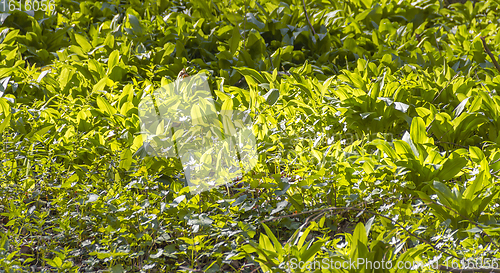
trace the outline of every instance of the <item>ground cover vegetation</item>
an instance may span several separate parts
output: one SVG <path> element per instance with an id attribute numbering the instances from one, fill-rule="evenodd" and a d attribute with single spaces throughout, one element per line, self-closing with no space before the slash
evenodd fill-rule
<path id="1" fill-rule="evenodd" d="M 495 63 L 500 49 L 499 0 L 456 3 L 429 0 L 275 1 L 216 0 L 172 1 L 58 1 L 52 2 L 53 11 L 6 11 L 0 14 L 0 267 L 3 272 L 174 272 L 432 272 L 477 266 L 498 267 L 500 223 L 498 214 L 500 157 L 500 67 Z M 182 165 L 177 158 L 152 157 L 145 151 L 137 109 L 142 97 L 158 87 L 173 82 L 183 70 L 188 74 L 207 73 L 217 109 L 232 108 L 251 113 L 258 151 L 258 164 L 235 185 L 222 186 L 194 195 L 185 186 Z M 323 259 L 342 262 L 360 258 L 370 262 L 391 261 L 394 268 L 377 269 L 362 268 L 298 268 L 290 262 L 306 264 Z M 396 269 L 397 262 L 421 262 L 430 266 Z M 6 1 L 16 7 L 18 1 Z"/>

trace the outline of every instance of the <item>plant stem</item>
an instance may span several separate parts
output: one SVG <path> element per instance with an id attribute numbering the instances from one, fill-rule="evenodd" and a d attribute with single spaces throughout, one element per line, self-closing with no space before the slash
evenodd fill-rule
<path id="1" fill-rule="evenodd" d="M 304 12 L 306 17 L 307 23 L 308 21 L 309 26 L 311 29 L 313 34 L 316 35 L 316 33 L 310 21 L 306 8 L 305 0 L 302 0 Z"/>
<path id="2" fill-rule="evenodd" d="M 486 52 L 492 60 L 493 63 L 497 70 L 500 72 L 500 65 L 498 63 L 496 59 L 490 50 L 487 44 L 486 45 L 485 37 L 481 36 L 480 38 L 483 44 L 483 46 Z"/>

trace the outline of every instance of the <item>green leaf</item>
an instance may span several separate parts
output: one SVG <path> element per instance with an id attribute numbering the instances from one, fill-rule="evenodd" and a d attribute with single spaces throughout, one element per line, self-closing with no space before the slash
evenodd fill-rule
<path id="1" fill-rule="evenodd" d="M 303 252 L 302 253 L 300 258 L 302 259 L 300 260 L 306 262 L 310 260 L 320 251 L 322 247 L 325 243 L 324 241 L 319 241 L 314 243 L 310 246 L 310 247 Z"/>
<path id="2" fill-rule="evenodd" d="M 79 177 L 76 173 L 74 174 L 65 181 L 61 186 L 61 188 L 71 188 L 73 183 L 73 182 L 77 182 L 79 179 Z"/>
<path id="3" fill-rule="evenodd" d="M 371 142 L 370 141 L 370 145 L 374 145 L 375 146 L 380 150 L 386 154 L 391 158 L 393 159 L 397 159 L 399 158 L 395 152 L 394 148 L 389 145 L 385 140 L 377 139 L 376 139 Z"/>
<path id="4" fill-rule="evenodd" d="M 481 190 L 485 188 L 486 185 L 483 185 L 484 177 L 484 171 L 481 171 L 480 173 L 476 175 L 476 179 L 469 185 L 468 186 L 464 192 L 464 199 L 473 200 L 477 198 L 478 194 Z"/>
<path id="5" fill-rule="evenodd" d="M 260 30 L 264 29 L 265 27 L 265 23 L 260 22 L 252 13 L 247 13 L 246 18 L 247 22 L 254 26 L 256 28 Z"/>
<path id="6" fill-rule="evenodd" d="M 228 42 L 229 42 L 230 48 L 230 52 L 234 55 L 237 51 L 239 47 L 239 44 L 241 40 L 241 37 L 240 32 L 238 26 L 234 26 L 236 27 L 233 27 L 232 35 Z"/>
<path id="7" fill-rule="evenodd" d="M 91 44 L 89 43 L 87 38 L 80 34 L 75 34 L 75 39 L 77 43 L 82 49 L 85 53 L 89 52 L 92 48 Z"/>
<path id="8" fill-rule="evenodd" d="M 469 97 L 465 99 L 454 109 L 454 114 L 455 118 L 459 116 L 460 116 L 460 115 L 463 111 L 470 97 Z"/>
<path id="9" fill-rule="evenodd" d="M 245 67 L 234 67 L 240 74 L 244 76 L 249 84 L 254 83 L 258 84 L 267 82 L 263 76 L 260 73 L 253 69 Z"/>
<path id="10" fill-rule="evenodd" d="M 364 224 L 360 222 L 360 223 L 357 224 L 353 233 L 353 240 L 356 241 L 360 242 L 365 245 L 367 245 L 368 241 L 367 233 L 365 228 Z"/>
<path id="11" fill-rule="evenodd" d="M 366 234 L 366 230 L 363 224 L 361 222 L 357 224 L 352 236 L 352 240 L 353 246 L 351 249 L 351 255 L 354 259 L 363 258 L 367 258 L 368 251 L 367 247 L 368 239 Z"/>
<path id="12" fill-rule="evenodd" d="M 442 166 L 441 170 L 438 174 L 438 178 L 442 180 L 449 180 L 455 177 L 462 169 L 464 167 L 467 165 L 468 161 L 467 159 L 463 157 L 457 156 L 458 157 L 451 158 L 451 157 L 446 160 Z"/>
<path id="13" fill-rule="evenodd" d="M 5 98 L 0 98 L 0 113 L 2 113 L 7 116 L 8 115 L 11 113 L 11 106 L 9 104 L 7 99 Z"/>
<path id="14" fill-rule="evenodd" d="M 104 91 L 105 88 L 107 84 L 108 79 L 106 78 L 108 77 L 103 77 L 105 78 L 100 79 L 98 83 L 94 85 L 93 90 L 93 92 Z"/>
<path id="15" fill-rule="evenodd" d="M 224 115 L 223 114 L 222 119 L 224 130 L 224 134 L 225 132 L 226 136 L 232 136 L 236 135 L 236 130 L 233 121 L 228 116 Z"/>
<path id="16" fill-rule="evenodd" d="M 428 138 L 426 134 L 426 130 L 425 123 L 422 118 L 418 117 L 414 117 L 412 120 L 410 131 L 411 141 L 412 139 L 415 144 L 422 144 L 427 143 L 429 142 Z"/>
<path id="17" fill-rule="evenodd" d="M 272 232 L 269 228 L 268 226 L 263 223 L 262 224 L 263 226 L 267 235 L 272 241 L 274 245 L 274 249 L 275 249 L 277 254 L 280 255 L 282 255 L 283 251 L 281 243 L 279 241 Z"/>
<path id="18" fill-rule="evenodd" d="M 193 105 L 191 109 L 191 118 L 193 126 L 196 125 L 204 125 L 205 123 L 203 119 L 203 115 L 202 113 L 199 105 Z"/>
<path id="19" fill-rule="evenodd" d="M 49 125 L 35 132 L 31 138 L 31 140 L 36 140 L 41 141 L 41 137 L 47 133 L 50 129 L 51 129 L 56 125 Z"/>
<path id="20" fill-rule="evenodd" d="M 0 68 L 0 77 L 2 77 L 6 76 L 10 74 L 18 68 L 15 67 L 9 67 L 5 68 Z"/>
<path id="21" fill-rule="evenodd" d="M 11 77 L 7 77 L 0 80 L 0 97 L 2 97 L 4 93 L 7 88 Z"/>
<path id="22" fill-rule="evenodd" d="M 122 151 L 121 156 L 119 167 L 127 171 L 129 170 L 133 161 L 131 149 L 126 149 Z"/>
<path id="23" fill-rule="evenodd" d="M 132 102 L 128 101 L 126 101 L 122 106 L 120 109 L 120 114 L 125 115 L 123 116 L 127 116 L 129 111 L 132 109 L 138 110 L 134 107 L 134 104 Z"/>
<path id="24" fill-rule="evenodd" d="M 309 234 L 315 227 L 315 223 L 313 223 L 306 228 L 304 232 L 300 233 L 300 237 L 296 245 L 299 249 L 301 249 L 306 241 Z M 298 229 L 297 231 L 299 231 Z"/>
<path id="25" fill-rule="evenodd" d="M 474 212 L 478 214 L 482 213 L 483 213 L 484 209 L 490 204 L 491 200 L 495 198 L 500 192 L 500 191 L 499 191 L 495 189 L 493 193 L 486 197 L 483 197 L 479 205 L 474 199 L 472 202 L 474 205 L 475 207 L 477 204 L 477 207 Z M 478 216 L 480 215 L 476 215 Z"/>
<path id="26" fill-rule="evenodd" d="M 303 202 L 301 198 L 301 195 L 297 194 L 291 195 L 288 193 L 286 193 L 287 197 L 288 197 L 287 200 L 292 204 L 296 211 L 301 211 L 304 209 Z"/>
<path id="27" fill-rule="evenodd" d="M 118 64 L 120 56 L 118 50 L 114 50 L 110 55 L 108 59 L 108 67 L 107 74 L 109 75 L 112 69 Z"/>
<path id="28" fill-rule="evenodd" d="M 445 184 L 438 181 L 434 181 L 432 185 L 437 190 L 436 192 L 438 195 L 441 202 L 445 205 L 449 207 L 454 208 L 455 203 L 456 203 L 455 199 L 456 197 L 452 192 Z"/>
<path id="29" fill-rule="evenodd" d="M 95 99 L 100 110 L 107 114 L 111 116 L 116 113 L 116 109 L 113 108 L 106 99 L 100 96 Z"/>
<path id="30" fill-rule="evenodd" d="M 140 23 L 138 19 L 135 15 L 131 14 L 128 14 L 128 16 L 129 22 L 133 29 L 136 35 L 141 35 L 142 33 L 142 28 Z"/>
<path id="31" fill-rule="evenodd" d="M 111 272 L 114 273 L 121 273 L 126 272 L 122 265 L 118 264 L 116 265 L 111 268 Z M 160 250 L 163 252 L 163 251 L 161 248 Z"/>
<path id="32" fill-rule="evenodd" d="M 288 206 L 289 202 L 285 200 L 283 201 L 282 201 L 277 204 L 277 208 L 272 210 L 270 214 L 271 215 L 275 214 L 276 213 L 281 211 Z"/>
<path id="33" fill-rule="evenodd" d="M 263 97 L 265 98 L 268 105 L 273 106 L 278 100 L 280 96 L 280 93 L 278 89 L 272 89 L 266 93 Z"/>
<path id="34" fill-rule="evenodd" d="M 259 237 L 259 247 L 260 247 L 264 250 L 271 251 L 269 252 L 277 253 L 275 250 L 275 248 L 267 236 L 263 234 L 262 233 Z"/>
<path id="35" fill-rule="evenodd" d="M 10 121 L 12 116 L 12 114 L 8 114 L 1 124 L 0 125 L 0 134 L 8 127 L 6 126 L 10 125 Z"/>
<path id="36" fill-rule="evenodd" d="M 420 155 L 415 145 L 414 144 L 412 139 L 410 135 L 406 130 L 402 138 L 402 140 L 408 144 L 411 150 L 417 159 Z"/>

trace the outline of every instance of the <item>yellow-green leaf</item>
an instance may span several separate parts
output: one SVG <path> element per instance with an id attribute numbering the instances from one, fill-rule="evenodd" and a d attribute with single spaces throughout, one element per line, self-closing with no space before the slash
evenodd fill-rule
<path id="1" fill-rule="evenodd" d="M 96 102 L 97 100 L 97 104 L 100 110 L 106 113 L 111 116 L 112 115 L 116 113 L 116 109 L 113 108 L 105 98 L 101 97 L 97 97 Z"/>
<path id="2" fill-rule="evenodd" d="M 121 154 L 121 158 L 120 162 L 119 167 L 126 170 L 129 170 L 131 166 L 132 162 L 132 153 L 130 149 L 125 149 Z"/>
<path id="3" fill-rule="evenodd" d="M 80 34 L 75 34 L 75 37 L 76 41 L 78 44 L 82 49 L 85 53 L 89 52 L 92 48 L 91 44 L 87 41 L 87 38 Z"/>

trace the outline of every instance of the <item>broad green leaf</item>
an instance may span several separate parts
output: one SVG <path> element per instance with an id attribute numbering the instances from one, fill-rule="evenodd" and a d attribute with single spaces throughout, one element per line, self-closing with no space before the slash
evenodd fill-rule
<path id="1" fill-rule="evenodd" d="M 299 249 L 301 249 L 306 241 L 309 234 L 315 227 L 316 225 L 317 224 L 313 223 L 307 227 L 304 231 L 304 232 L 299 233 L 300 237 L 301 238 L 298 238 L 297 244 L 296 244 Z"/>
<path id="2" fill-rule="evenodd" d="M 118 64 L 120 56 L 118 50 L 114 50 L 110 55 L 108 59 L 108 67 L 107 74 L 109 75 L 112 69 Z"/>
<path id="3" fill-rule="evenodd" d="M 103 97 L 100 96 L 96 98 L 97 106 L 98 104 L 99 109 L 105 113 L 106 113 L 111 116 L 112 115 L 116 113 L 116 109 L 111 106 L 107 100 Z"/>
<path id="4" fill-rule="evenodd" d="M 239 47 L 239 44 L 241 40 L 241 37 L 240 32 L 238 26 L 234 26 L 236 27 L 233 27 L 232 35 L 228 42 L 229 42 L 230 48 L 230 52 L 234 55 L 237 51 Z"/>
<path id="5" fill-rule="evenodd" d="M 191 114 L 192 124 L 195 125 L 202 125 L 206 124 L 204 120 L 203 119 L 203 115 L 200 109 L 200 106 L 198 105 L 193 105 L 191 109 Z"/>
<path id="6" fill-rule="evenodd" d="M 274 249 L 275 249 L 277 254 L 280 255 L 282 255 L 283 251 L 282 246 L 278 239 L 277 239 L 273 233 L 269 228 L 268 226 L 263 223 L 264 224 L 262 224 L 268 237 L 271 239 L 274 245 Z"/>
<path id="7" fill-rule="evenodd" d="M 104 90 L 106 86 L 108 81 L 107 77 L 103 77 L 105 78 L 100 79 L 98 83 L 94 85 L 93 90 L 93 92 L 103 91 Z"/>
<path id="8" fill-rule="evenodd" d="M 130 149 L 126 149 L 122 151 L 120 159 L 120 163 L 119 167 L 127 171 L 130 169 L 133 160 L 132 157 L 132 153 Z"/>
<path id="9" fill-rule="evenodd" d="M 354 241 L 358 241 L 367 246 L 368 240 L 367 233 L 364 224 L 360 222 L 360 223 L 357 224 L 353 234 L 353 239 Z"/>
<path id="10" fill-rule="evenodd" d="M 301 259 L 301 261 L 305 261 L 303 262 L 309 261 L 320 251 L 323 246 L 324 246 L 325 242 L 321 240 L 314 243 L 310 246 L 309 247 L 309 248 L 302 252 Z"/>
<path id="11" fill-rule="evenodd" d="M 2 97 L 4 93 L 7 88 L 11 77 L 7 77 L 0 80 L 0 97 Z"/>
<path id="12" fill-rule="evenodd" d="M 269 91 L 264 95 L 263 96 L 268 104 L 268 105 L 273 106 L 278 100 L 280 96 L 280 93 L 278 89 L 272 89 Z"/>
<path id="13" fill-rule="evenodd" d="M 455 177 L 462 169 L 464 167 L 467 165 L 468 161 L 465 157 L 456 157 L 447 159 L 442 166 L 442 167 L 438 174 L 438 178 L 442 180 L 449 180 Z"/>
<path id="14" fill-rule="evenodd" d="M 418 157 L 419 159 L 420 155 L 415 145 L 414 144 L 412 139 L 410 135 L 406 130 L 402 138 L 402 140 L 408 144 L 411 150 L 417 159 Z"/>
<path id="15" fill-rule="evenodd" d="M 233 100 L 231 99 L 226 99 L 223 103 L 221 109 L 221 114 L 224 115 L 231 116 L 234 108 Z"/>
<path id="16" fill-rule="evenodd" d="M 10 75 L 10 74 L 18 68 L 15 67 L 10 67 L 6 68 L 0 68 L 0 78 L 3 77 Z"/>
<path id="17" fill-rule="evenodd" d="M 449 187 L 445 185 L 445 184 L 438 181 L 434 181 L 432 185 L 437 190 L 436 193 L 437 193 L 439 197 L 441 202 L 445 205 L 449 207 L 454 208 L 456 203 L 456 197 L 452 192 Z"/>
<path id="18" fill-rule="evenodd" d="M 471 158 L 475 159 L 479 162 L 487 158 L 484 155 L 483 151 L 479 148 L 474 146 L 470 146 L 469 149 L 469 151 Z"/>
<path id="19" fill-rule="evenodd" d="M 229 116 L 223 115 L 222 118 L 224 130 L 224 132 L 226 135 L 227 136 L 232 136 L 236 135 L 236 130 L 233 122 Z"/>
<path id="20" fill-rule="evenodd" d="M 464 109 L 470 97 L 469 97 L 465 99 L 454 109 L 454 114 L 455 118 L 459 116 L 460 116 Z"/>
<path id="21" fill-rule="evenodd" d="M 260 84 L 261 83 L 265 83 L 267 82 L 263 76 L 260 73 L 253 69 L 244 67 L 234 67 L 240 74 L 244 76 L 249 84 L 252 83 Z"/>
<path id="22" fill-rule="evenodd" d="M 135 108 L 132 102 L 128 101 L 126 101 L 122 106 L 120 109 L 120 114 L 123 114 L 121 115 L 127 116 L 128 111 L 130 111 L 130 110 Z"/>
<path id="23" fill-rule="evenodd" d="M 368 252 L 367 245 L 368 240 L 366 234 L 366 230 L 363 224 L 361 222 L 357 224 L 352 236 L 352 240 L 353 246 L 351 249 L 351 257 L 354 259 L 362 258 L 364 259 L 368 258 L 367 256 Z"/>
<path id="24" fill-rule="evenodd" d="M 496 198 L 500 191 L 499 191 L 495 189 L 492 191 L 494 192 L 489 195 L 485 197 L 483 197 L 479 205 L 477 201 L 478 200 L 472 200 L 473 205 L 475 209 L 475 210 L 472 212 L 477 214 L 477 216 L 482 213 L 487 206 L 491 204 L 490 202 L 495 198 Z"/>
<path id="25" fill-rule="evenodd" d="M 2 113 L 6 116 L 10 114 L 11 112 L 11 107 L 8 102 L 6 98 L 0 98 L 0 113 Z"/>
<path id="26" fill-rule="evenodd" d="M 303 202 L 300 195 L 297 194 L 291 195 L 288 193 L 286 193 L 287 197 L 287 200 L 292 204 L 296 211 L 301 211 L 304 209 Z"/>
<path id="27" fill-rule="evenodd" d="M 370 145 L 374 145 L 375 146 L 380 150 L 386 154 L 391 158 L 393 159 L 397 159 L 399 158 L 395 152 L 394 148 L 389 145 L 385 140 L 377 139 L 376 139 L 371 142 L 370 141 Z"/>
<path id="28" fill-rule="evenodd" d="M 275 247 L 273 245 L 269 239 L 269 237 L 263 234 L 261 234 L 259 238 L 259 247 L 260 247 L 265 250 L 276 253 Z"/>
<path id="29" fill-rule="evenodd" d="M 89 43 L 87 38 L 80 34 L 73 34 L 75 35 L 75 39 L 77 43 L 85 53 L 89 52 L 92 48 L 91 44 Z"/>
<path id="30" fill-rule="evenodd" d="M 247 13 L 246 19 L 248 23 L 252 24 L 254 26 L 258 29 L 263 30 L 261 29 L 265 28 L 265 23 L 260 22 L 253 14 L 254 13 Z"/>
<path id="31" fill-rule="evenodd" d="M 471 183 L 473 184 L 469 184 L 464 192 L 464 199 L 473 200 L 478 196 L 478 192 L 479 192 L 484 189 L 488 185 L 483 185 L 484 179 L 484 171 L 483 171 L 476 175 L 476 179 Z"/>
<path id="32" fill-rule="evenodd" d="M 65 181 L 61 186 L 61 188 L 71 188 L 73 183 L 74 182 L 75 182 L 79 181 L 79 177 L 76 173 L 74 174 Z"/>
<path id="33" fill-rule="evenodd" d="M 143 30 L 142 29 L 141 25 L 138 19 L 135 15 L 131 14 L 128 14 L 128 16 L 129 22 L 133 29 L 136 35 L 141 35 Z"/>
<path id="34" fill-rule="evenodd" d="M 104 46 L 105 45 L 111 49 L 114 48 L 115 38 L 114 40 L 114 35 L 112 33 L 108 33 L 106 36 L 106 38 L 104 42 Z"/>
<path id="35" fill-rule="evenodd" d="M 416 144 L 422 144 L 427 143 L 429 142 L 428 138 L 426 134 L 426 129 L 425 124 L 422 118 L 418 117 L 414 117 L 412 120 L 410 131 L 411 140 Z"/>
<path id="36" fill-rule="evenodd" d="M 38 140 L 40 141 L 42 136 L 46 134 L 50 129 L 51 129 L 56 125 L 49 125 L 35 132 L 34 133 L 31 138 L 33 140 Z"/>
<path id="37" fill-rule="evenodd" d="M 469 111 L 470 113 L 478 111 L 481 107 L 482 102 L 482 98 L 479 96 L 474 99 L 469 108 Z M 467 99 L 469 99 L 468 97 Z"/>
<path id="38" fill-rule="evenodd" d="M 12 116 L 12 114 L 8 114 L 1 124 L 0 125 L 0 134 L 8 127 L 6 126 L 10 125 L 10 121 Z"/>
<path id="39" fill-rule="evenodd" d="M 118 265 L 114 265 L 111 269 L 111 272 L 114 273 L 121 273 L 126 272 L 122 265 L 120 264 L 116 264 Z M 163 253 L 163 249 L 160 249 L 158 252 L 158 257 Z"/>

